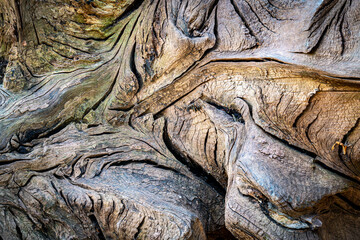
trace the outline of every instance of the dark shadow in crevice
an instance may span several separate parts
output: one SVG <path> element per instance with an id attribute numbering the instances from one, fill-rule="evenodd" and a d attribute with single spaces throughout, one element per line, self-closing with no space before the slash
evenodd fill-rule
<path id="1" fill-rule="evenodd" d="M 335 174 L 336 175 L 341 176 L 341 177 L 357 184 L 358 185 L 360 185 L 360 181 L 339 171 L 332 168 L 328 166 L 324 163 L 317 159 L 314 159 L 314 164 L 318 165 L 318 166 L 331 172 Z"/>
<path id="2" fill-rule="evenodd" d="M 240 113 L 234 109 L 231 109 L 224 106 L 222 106 L 210 101 L 206 101 L 206 103 L 224 112 L 232 117 L 233 121 L 242 123 L 246 123 L 245 122 L 241 114 L 242 113 Z"/>
<path id="3" fill-rule="evenodd" d="M 147 164 L 159 169 L 170 171 L 176 174 L 183 175 L 183 174 L 178 171 L 177 170 L 167 166 L 163 165 L 157 163 L 152 160 L 148 159 L 143 159 L 145 160 L 130 160 L 122 161 L 110 162 L 108 166 L 108 167 L 113 166 L 119 166 L 117 167 L 125 166 L 131 164 Z M 101 171 L 106 167 L 105 165 Z M 98 175 L 100 175 L 99 173 Z"/>
<path id="4" fill-rule="evenodd" d="M 95 216 L 96 215 L 91 214 L 90 216 L 89 214 L 89 217 L 97 233 L 98 239 L 103 240 L 105 240 L 106 239 L 98 222 Z"/>
<path id="5" fill-rule="evenodd" d="M 210 240 L 236 240 L 236 238 L 224 227 L 222 227 L 222 228 L 212 232 L 207 232 L 207 239 Z"/>
<path id="6" fill-rule="evenodd" d="M 173 155 L 177 160 L 186 166 L 187 166 L 190 171 L 196 176 L 205 182 L 210 186 L 219 194 L 224 197 L 225 197 L 226 191 L 221 185 L 213 176 L 208 173 L 197 163 L 189 156 L 187 155 L 185 156 L 172 142 L 169 135 L 167 128 L 167 122 L 165 122 L 165 124 L 163 134 L 163 139 L 165 144 L 167 148 Z"/>
<path id="7" fill-rule="evenodd" d="M 2 57 L 0 57 L 0 84 L 4 83 L 3 82 L 3 79 L 5 74 L 5 70 L 8 63 L 9 62 Z"/>

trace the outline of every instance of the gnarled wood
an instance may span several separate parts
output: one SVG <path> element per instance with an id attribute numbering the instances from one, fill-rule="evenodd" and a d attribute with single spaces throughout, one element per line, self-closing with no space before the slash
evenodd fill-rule
<path id="1" fill-rule="evenodd" d="M 360 4 L 358 0 L 314 1 L 271 0 L 120 0 L 66 0 L 30 1 L 0 0 L 0 239 L 357 239 L 360 233 Z"/>

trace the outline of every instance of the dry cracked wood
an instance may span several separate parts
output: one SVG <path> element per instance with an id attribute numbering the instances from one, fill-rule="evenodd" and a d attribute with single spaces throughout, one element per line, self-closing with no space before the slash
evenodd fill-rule
<path id="1" fill-rule="evenodd" d="M 337 239 L 358 239 L 360 230 L 360 0 L 345 0 L 298 1 L 292 0 L 81 0 L 0 0 L 0 239 Z"/>

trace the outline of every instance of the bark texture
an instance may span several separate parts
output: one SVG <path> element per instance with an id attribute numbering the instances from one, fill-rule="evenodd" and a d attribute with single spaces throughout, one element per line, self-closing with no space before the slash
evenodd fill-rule
<path id="1" fill-rule="evenodd" d="M 47 0 L 0 0 L 0 239 L 310 239 L 359 239 L 360 233 L 360 0 L 354 0 Z"/>

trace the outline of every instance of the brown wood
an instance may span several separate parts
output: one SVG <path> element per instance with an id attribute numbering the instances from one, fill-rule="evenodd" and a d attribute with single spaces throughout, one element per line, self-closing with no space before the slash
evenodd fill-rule
<path id="1" fill-rule="evenodd" d="M 291 0 L 62 0 L 0 0 L 0 239 L 319 239 L 359 239 L 360 231 L 360 0 L 295 1 Z"/>

